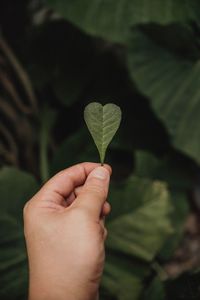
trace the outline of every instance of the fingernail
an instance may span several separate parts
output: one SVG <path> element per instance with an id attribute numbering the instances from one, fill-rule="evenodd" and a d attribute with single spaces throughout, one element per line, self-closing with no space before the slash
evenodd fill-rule
<path id="1" fill-rule="evenodd" d="M 100 179 L 104 179 L 103 180 L 108 178 L 110 174 L 109 173 L 109 172 L 106 168 L 102 167 L 98 167 L 94 169 L 91 173 L 92 176 Z"/>

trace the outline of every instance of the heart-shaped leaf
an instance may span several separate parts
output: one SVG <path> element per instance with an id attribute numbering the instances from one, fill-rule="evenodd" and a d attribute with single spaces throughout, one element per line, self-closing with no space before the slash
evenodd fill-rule
<path id="1" fill-rule="evenodd" d="M 87 105 L 84 112 L 84 118 L 88 128 L 93 138 L 99 152 L 101 164 L 105 163 L 104 162 L 106 150 L 108 146 L 119 127 L 121 120 L 121 109 L 117 105 L 110 103 L 103 106 L 100 103 L 94 102 Z"/>

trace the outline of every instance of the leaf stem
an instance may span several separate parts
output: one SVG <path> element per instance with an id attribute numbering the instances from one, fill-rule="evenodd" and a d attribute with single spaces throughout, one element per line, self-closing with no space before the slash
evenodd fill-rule
<path id="1" fill-rule="evenodd" d="M 41 180 L 44 182 L 48 180 L 49 178 L 49 168 L 48 153 L 48 149 L 51 132 L 51 130 L 54 124 L 55 118 L 55 113 L 49 109 L 47 107 L 46 109 L 42 115 L 40 134 L 39 142 L 40 146 L 40 172 Z"/>

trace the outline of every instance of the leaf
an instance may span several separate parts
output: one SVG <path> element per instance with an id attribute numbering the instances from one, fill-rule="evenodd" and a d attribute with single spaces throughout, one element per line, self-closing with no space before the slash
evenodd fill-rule
<path id="1" fill-rule="evenodd" d="M 0 170 L 0 195 L 1 195 L 0 225 L 0 299 L 17 300 L 23 300 L 27 299 L 28 277 L 28 268 L 26 250 L 24 239 L 23 226 L 22 212 L 25 202 L 31 198 L 38 188 L 38 185 L 35 179 L 29 174 L 13 168 L 4 167 L 4 168 Z"/>
<path id="2" fill-rule="evenodd" d="M 148 300 L 166 300 L 165 293 L 164 285 L 162 281 L 158 278 L 160 277 L 155 277 L 152 281 L 149 287 L 147 287 L 149 288 L 144 290 L 144 297 L 141 299 Z"/>
<path id="3" fill-rule="evenodd" d="M 112 200 L 116 202 L 120 201 L 123 207 L 123 202 L 128 201 L 126 205 L 127 209 L 122 209 L 125 213 L 116 217 L 109 222 L 108 225 L 109 234 L 107 244 L 108 248 L 115 250 L 127 255 L 131 255 L 150 262 L 158 252 L 169 235 L 173 232 L 170 218 L 172 211 L 172 205 L 170 201 L 170 195 L 165 184 L 157 181 L 152 182 L 148 180 L 134 178 L 130 178 L 126 185 L 126 189 L 124 192 L 125 198 L 122 193 L 116 198 Z M 137 201 L 137 207 L 134 203 L 132 210 L 131 203 Z M 130 187 L 132 192 L 127 193 Z"/>
<path id="4" fill-rule="evenodd" d="M 106 244 L 106 262 L 102 282 L 102 287 L 106 290 L 117 300 L 127 300 L 140 299 L 144 288 L 143 284 L 150 274 L 150 265 L 154 257 L 157 256 L 162 246 L 172 232 L 171 220 L 172 206 L 170 199 L 170 194 L 165 184 L 161 182 L 134 177 L 130 177 L 127 181 L 121 184 L 111 185 L 110 196 L 110 200 L 112 207 L 111 215 L 107 217 L 108 238 Z"/>
<path id="5" fill-rule="evenodd" d="M 137 176 L 153 180 L 161 180 L 167 182 L 170 192 L 171 198 L 170 196 L 171 203 L 173 207 L 173 212 L 171 215 L 171 220 L 174 231 L 173 233 L 165 243 L 160 253 L 159 252 L 159 257 L 163 259 L 169 259 L 173 255 L 174 251 L 177 247 L 183 235 L 184 227 L 189 210 L 189 206 L 187 196 L 187 190 L 192 187 L 192 179 L 194 175 L 190 174 L 189 170 L 184 163 L 183 159 L 181 160 L 172 156 L 165 157 L 160 159 L 147 152 L 143 151 L 137 151 L 136 154 L 136 171 Z M 180 167 L 179 162 L 181 165 Z"/>
<path id="6" fill-rule="evenodd" d="M 18 299 L 24 300 L 27 299 L 28 281 L 28 267 L 26 250 L 24 241 L 23 228 L 22 224 L 13 217 L 7 214 L 5 214 L 0 216 L 0 225 L 1 229 L 0 234 L 0 289 L 0 295 L 1 299 L 15 300 Z"/>
<path id="7" fill-rule="evenodd" d="M 94 102 L 87 105 L 84 111 L 84 118 L 88 128 L 93 138 L 99 152 L 101 164 L 105 163 L 104 162 L 106 150 L 113 137 L 118 129 L 120 125 L 121 119 L 121 109 L 117 105 L 110 103 L 103 106 L 99 103 Z"/>
<path id="8" fill-rule="evenodd" d="M 132 270 L 123 263 L 123 259 L 121 263 L 120 264 L 119 260 L 115 262 L 111 259 L 108 258 L 104 270 L 102 281 L 102 286 L 109 291 L 110 294 L 114 296 L 119 300 L 138 300 L 142 289 L 142 278 L 136 274 L 135 274 L 133 270 Z"/>
<path id="9" fill-rule="evenodd" d="M 179 55 L 168 48 L 165 48 L 153 39 L 145 32 L 138 30 L 133 30 L 128 54 L 128 66 L 132 77 L 141 92 L 151 100 L 151 104 L 154 111 L 167 128 L 173 144 L 175 148 L 194 159 L 200 164 L 200 145 L 199 141 L 200 131 L 199 121 L 200 109 L 200 65 L 199 61 L 196 57 L 190 58 L 187 56 Z M 165 31 L 162 31 L 164 36 Z M 194 44 L 195 40 L 193 36 Z"/>
<path id="10" fill-rule="evenodd" d="M 49 166 L 48 153 L 52 130 L 55 124 L 56 116 L 56 111 L 52 109 L 47 106 L 46 105 L 43 109 L 40 121 L 40 131 L 39 140 L 40 160 L 40 175 L 43 182 L 47 181 L 49 178 Z"/>
<path id="11" fill-rule="evenodd" d="M 29 200 L 38 189 L 38 184 L 34 177 L 27 173 L 16 169 L 11 167 L 5 167 L 0 170 L 0 203 L 1 211 L 0 215 L 6 213 L 12 216 L 21 221 L 22 221 L 22 212 L 25 202 Z"/>
<path id="12" fill-rule="evenodd" d="M 146 178 L 154 180 L 166 181 L 168 185 L 173 188 L 177 188 L 183 191 L 192 187 L 193 183 L 193 176 L 195 176 L 191 169 L 192 169 L 193 165 L 187 165 L 188 161 L 175 154 L 167 155 L 161 158 L 159 158 L 152 154 L 146 151 L 136 151 L 135 155 L 136 163 L 135 174 L 139 177 Z"/>
<path id="13" fill-rule="evenodd" d="M 46 4 L 57 11 L 64 18 L 78 26 L 87 33 L 105 38 L 112 41 L 119 42 L 126 42 L 128 38 L 130 28 L 134 25 L 139 24 L 153 23 L 166 24 L 182 21 L 191 20 L 198 20 L 199 18 L 200 4 L 198 0 L 187 0 L 183 1 L 179 0 L 159 0 L 143 1 L 133 0 L 129 1 L 125 0 L 117 0 L 119 1 L 112 0 L 108 1 L 102 0 L 101 1 L 97 0 L 89 1 L 91 0 L 76 0 L 72 1 L 60 0 L 45 0 Z"/>

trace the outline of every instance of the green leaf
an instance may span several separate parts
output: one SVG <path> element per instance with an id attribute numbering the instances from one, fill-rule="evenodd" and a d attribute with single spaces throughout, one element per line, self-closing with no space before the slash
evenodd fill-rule
<path id="1" fill-rule="evenodd" d="M 169 236 L 169 237 L 165 242 L 158 256 L 163 261 L 169 260 L 172 256 L 177 248 L 180 244 L 183 238 L 184 233 L 185 225 L 190 209 L 188 201 L 188 197 L 185 190 L 181 190 L 173 188 L 171 190 L 170 188 L 171 200 L 171 204 L 173 207 L 173 212 L 171 215 L 171 222 L 173 230 L 173 234 Z"/>
<path id="2" fill-rule="evenodd" d="M 12 216 L 21 221 L 22 221 L 22 212 L 25 202 L 29 200 L 38 189 L 38 184 L 34 177 L 27 173 L 16 169 L 11 167 L 5 167 L 0 170 L 0 203 L 1 211 L 0 215 L 6 213 Z"/>
<path id="3" fill-rule="evenodd" d="M 175 148 L 186 154 L 200 163 L 200 145 L 199 141 L 200 131 L 199 121 L 200 109 L 200 65 L 199 60 L 195 57 L 189 59 L 189 55 L 185 55 L 172 51 L 154 39 L 148 34 L 143 31 L 133 30 L 128 54 L 128 64 L 132 77 L 136 83 L 141 92 L 150 98 L 152 106 L 156 114 L 163 122 L 167 128 L 173 144 Z M 164 28 L 161 32 L 165 34 Z M 183 47 L 182 50 L 188 50 Z M 194 36 L 193 40 L 195 44 Z"/>
<path id="4" fill-rule="evenodd" d="M 88 128 L 93 138 L 99 152 L 101 164 L 105 163 L 104 162 L 106 150 L 112 139 L 118 129 L 120 125 L 121 119 L 121 109 L 117 105 L 110 103 L 103 106 L 100 103 L 94 102 L 87 105 L 84 111 L 84 118 Z"/>
<path id="5" fill-rule="evenodd" d="M 135 174 L 139 177 L 155 180 L 165 181 L 171 187 L 180 189 L 184 192 L 187 188 L 191 188 L 193 183 L 193 178 L 194 174 L 191 170 L 192 166 L 187 166 L 187 162 L 179 156 L 167 155 L 161 158 L 159 158 L 152 154 L 146 151 L 137 151 L 135 154 L 136 163 Z"/>
<path id="6" fill-rule="evenodd" d="M 23 228 L 22 224 L 17 220 L 13 217 L 7 214 L 5 214 L 0 216 L 0 229 L 1 227 L 0 236 L 0 293 L 0 299 L 16 300 L 20 299 L 23 300 L 27 299 L 28 281 L 28 265 L 27 260 L 26 249 L 24 241 Z M 9 199 L 12 201 L 13 199 Z"/>
<path id="7" fill-rule="evenodd" d="M 111 216 L 107 218 L 108 238 L 106 244 L 106 261 L 102 283 L 102 287 L 106 290 L 117 300 L 127 300 L 140 299 L 143 288 L 143 283 L 150 273 L 150 266 L 154 257 L 157 256 L 163 244 L 172 232 L 171 220 L 172 206 L 170 199 L 170 195 L 165 184 L 161 182 L 134 177 L 130 177 L 126 182 L 119 184 L 111 185 L 110 196 L 110 202 L 112 206 Z"/>
<path id="8" fill-rule="evenodd" d="M 108 224 L 109 235 L 108 237 L 107 246 L 111 249 L 122 252 L 123 254 L 135 256 L 146 261 L 151 261 L 158 252 L 169 235 L 173 232 L 170 218 L 172 211 L 172 205 L 170 199 L 170 195 L 165 184 L 158 181 L 150 181 L 133 177 L 128 180 L 126 186 L 124 193 L 118 194 L 116 189 L 115 196 L 112 196 L 112 189 L 111 192 L 111 205 L 114 206 L 114 202 L 118 202 L 121 203 L 122 209 L 121 207 L 122 214 L 117 216 L 117 214 Z"/>
<path id="9" fill-rule="evenodd" d="M 51 132 L 55 123 L 56 116 L 56 112 L 48 107 L 47 105 L 43 110 L 42 113 L 40 121 L 40 133 L 39 137 L 40 155 L 40 175 L 43 182 L 47 181 L 49 178 L 49 164 L 48 155 L 49 145 L 51 137 Z"/>
<path id="10" fill-rule="evenodd" d="M 167 156 L 159 159 L 153 155 L 147 152 L 143 151 L 137 151 L 136 154 L 136 171 L 137 176 L 153 180 L 160 180 L 164 181 L 168 183 L 171 197 L 170 196 L 171 204 L 173 207 L 173 212 L 171 215 L 171 220 L 174 232 L 165 243 L 159 255 L 162 259 L 169 259 L 173 255 L 174 251 L 177 247 L 182 237 L 187 216 L 189 212 L 189 206 L 187 196 L 187 190 L 192 187 L 192 182 L 193 176 L 186 167 L 184 169 L 184 161 L 179 158 L 181 166 L 179 164 L 173 157 Z"/>
<path id="11" fill-rule="evenodd" d="M 94 0 L 93 1 L 87 0 L 76 0 L 72 1 L 60 0 L 45 0 L 46 4 L 53 8 L 65 18 L 81 28 L 89 34 L 96 35 L 117 42 L 125 42 L 128 38 L 129 30 L 133 25 L 151 23 L 167 24 L 182 21 L 199 19 L 200 4 L 198 0 L 187 0 L 183 1 L 179 0 L 155 0 L 147 1 L 131 0 L 133 1 L 121 0 L 116 1 L 114 0 L 107 1 L 103 0 L 102 1 Z"/>
<path id="12" fill-rule="evenodd" d="M 105 266 L 102 281 L 102 286 L 109 291 L 110 294 L 116 297 L 115 299 L 122 300 L 138 300 L 140 294 L 142 289 L 142 278 L 141 278 L 135 274 L 133 270 L 132 270 L 124 264 L 123 259 L 122 260 L 114 261 L 108 257 L 107 262 Z"/>
<path id="13" fill-rule="evenodd" d="M 160 277 L 155 277 L 152 281 L 149 287 L 145 290 L 144 291 L 144 297 L 141 299 L 148 300 L 166 300 L 165 293 L 164 285 L 160 279 L 158 278 Z"/>
<path id="14" fill-rule="evenodd" d="M 17 170 L 17 169 L 6 167 L 0 170 L 0 195 L 1 195 L 0 225 L 0 299 L 17 300 L 23 300 L 27 299 L 28 277 L 28 268 L 26 250 L 24 239 L 23 226 L 22 212 L 25 202 L 31 198 L 38 188 L 38 185 L 35 179 L 28 173 Z"/>

